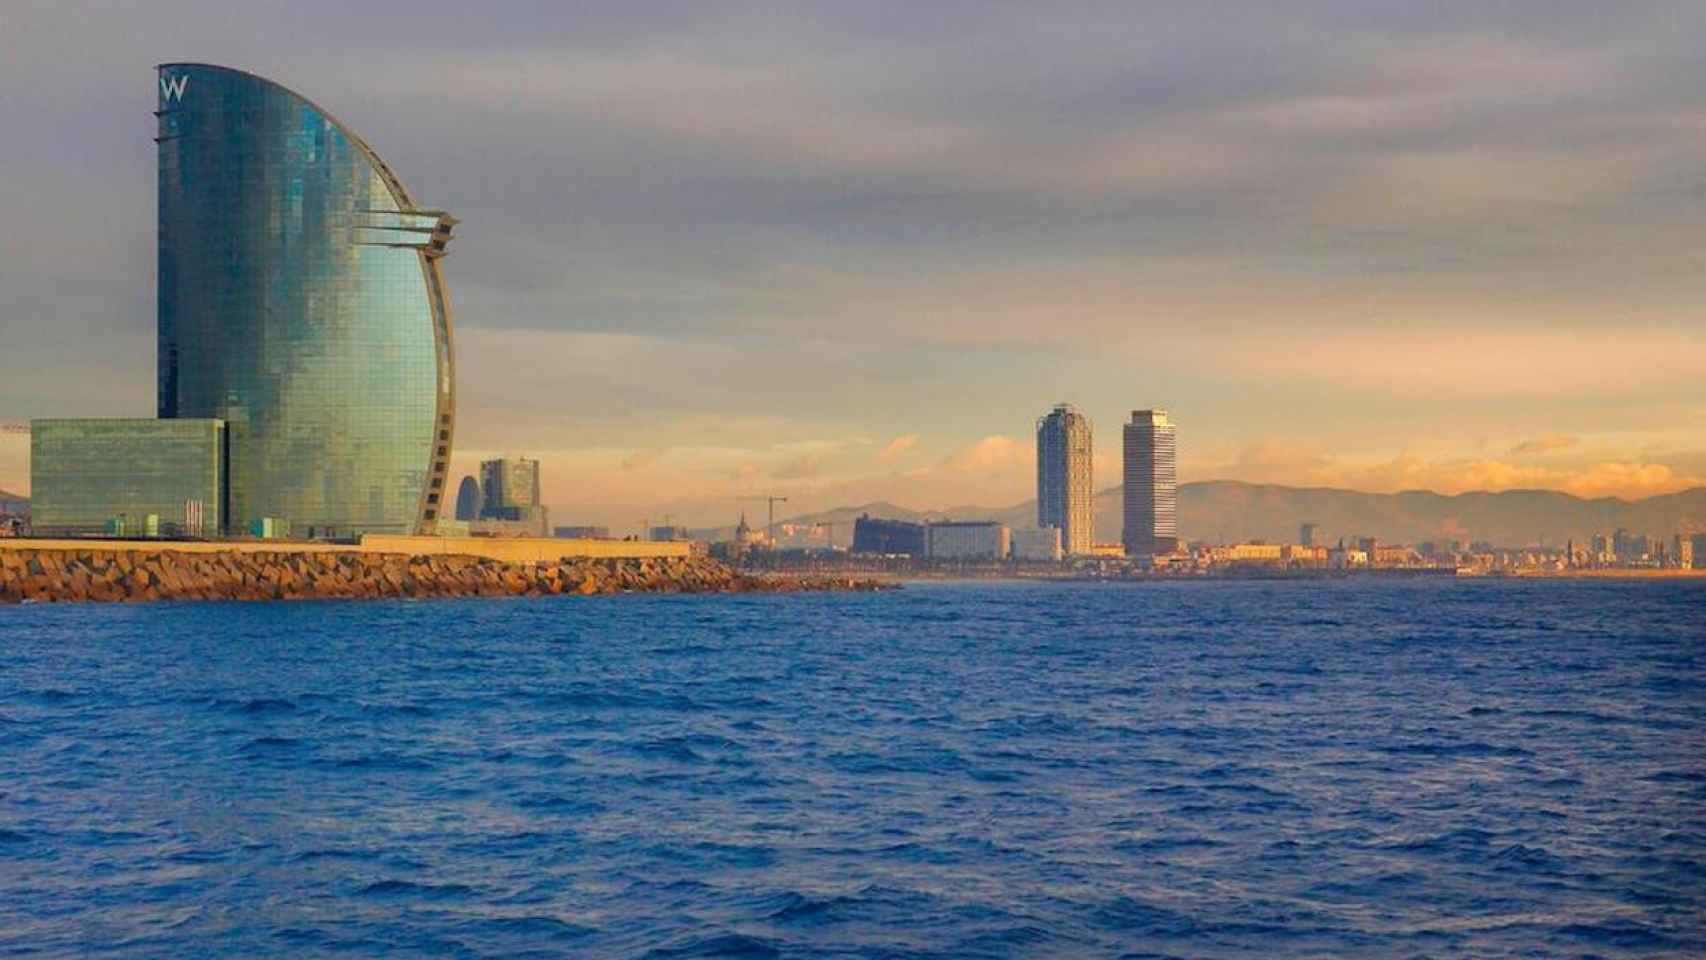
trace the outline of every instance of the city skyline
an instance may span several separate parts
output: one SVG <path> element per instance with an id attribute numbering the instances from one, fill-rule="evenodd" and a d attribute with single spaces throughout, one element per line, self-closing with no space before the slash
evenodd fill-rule
<path id="1" fill-rule="evenodd" d="M 155 205 L 149 124 L 156 61 L 228 62 L 313 94 L 405 171 L 416 191 L 457 212 L 458 426 L 451 477 L 510 449 L 541 459 L 552 515 L 569 524 L 728 513 L 735 495 L 784 490 L 804 509 L 888 499 L 923 506 L 1018 503 L 1035 482 L 1026 425 L 1038 404 L 1064 398 L 1091 412 L 1122 410 L 1144 357 L 1172 358 L 1142 389 L 1192 424 L 1179 480 L 1225 478 L 1382 491 L 1541 488 L 1632 498 L 1706 484 L 1706 351 L 1696 315 L 1706 287 L 1687 254 L 1706 212 L 1693 189 L 1689 43 L 1706 14 L 1685 4 L 1635 4 L 1612 22 L 1591 8 L 1520 4 L 1460 15 L 1414 11 L 1388 26 L 1344 3 L 1250 8 L 1238 19 L 1179 11 L 1056 14 L 1046 24 L 971 7 L 922 12 L 804 7 L 781 19 L 743 6 L 667 13 L 595 6 L 484 19 L 429 2 L 402 21 L 373 9 L 352 16 L 394 32 L 309 33 L 317 8 L 251 12 L 241 37 L 200 4 L 165 4 L 89 18 L 43 6 L 6 15 L 16 54 L 0 65 L 9 88 L 56 91 L 0 103 L 7 129 L 21 132 L 0 209 L 8 218 L 0 418 L 131 416 L 152 406 Z M 0 433 L 0 489 L 27 492 L 27 437 Z M 1118 445 L 1103 441 L 1095 488 L 1118 483 Z"/>

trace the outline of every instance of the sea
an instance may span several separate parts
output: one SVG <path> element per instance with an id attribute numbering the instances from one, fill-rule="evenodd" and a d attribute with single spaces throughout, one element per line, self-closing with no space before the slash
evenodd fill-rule
<path id="1" fill-rule="evenodd" d="M 0 607 L 0 955 L 38 957 L 1479 957 L 1706 957 L 1706 581 L 1351 580 L 1307 582 L 919 583 L 888 593 Z"/>

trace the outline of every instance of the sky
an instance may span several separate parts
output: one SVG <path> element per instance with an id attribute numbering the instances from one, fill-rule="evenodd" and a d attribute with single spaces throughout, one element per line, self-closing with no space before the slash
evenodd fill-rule
<path id="1" fill-rule="evenodd" d="M 1134 408 L 1165 407 L 1179 426 L 1181 480 L 1222 478 L 1383 491 L 1542 488 L 1634 498 L 1706 484 L 1706 104 L 1699 97 L 1706 4 L 1559 0 L 1433 4 L 1379 0 L 1187 3 L 815 2 L 291 2 L 253 10 L 218 2 L 70 3 L 10 0 L 0 7 L 0 128 L 8 132 L 0 212 L 0 423 L 45 416 L 150 416 L 154 406 L 155 63 L 198 60 L 249 69 L 301 92 L 365 136 L 423 203 L 461 218 L 445 271 L 455 314 L 459 404 L 455 475 L 496 454 L 537 456 L 554 523 L 731 522 L 748 494 L 786 494 L 791 512 L 884 500 L 916 508 L 1011 505 L 1034 492 L 1034 421 L 1064 400 L 1094 420 L 1098 485 L 1119 482 L 1120 425 Z M 0 432 L 0 489 L 28 492 L 27 437 Z"/>

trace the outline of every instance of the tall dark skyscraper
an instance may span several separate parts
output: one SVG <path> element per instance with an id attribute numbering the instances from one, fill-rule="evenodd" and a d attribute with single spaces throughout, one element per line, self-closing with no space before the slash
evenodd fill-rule
<path id="1" fill-rule="evenodd" d="M 465 476 L 460 483 L 455 504 L 455 520 L 460 521 L 472 521 L 478 518 L 482 505 L 483 499 L 479 481 L 472 476 Z"/>
<path id="2" fill-rule="evenodd" d="M 455 218 L 417 206 L 396 175 L 359 136 L 301 95 L 242 70 L 178 62 L 158 68 L 158 415 L 162 418 L 218 418 L 228 429 L 228 526 L 239 531 L 266 517 L 294 536 L 432 532 L 446 499 L 454 418 L 451 318 L 439 264 Z"/>
<path id="3" fill-rule="evenodd" d="M 1061 531 L 1061 546 L 1064 553 L 1085 555 L 1091 552 L 1093 537 L 1092 425 L 1088 418 L 1071 405 L 1062 403 L 1056 406 L 1051 413 L 1037 421 L 1037 503 L 1039 527 L 1054 527 Z"/>
<path id="4" fill-rule="evenodd" d="M 1163 409 L 1133 411 L 1131 421 L 1124 425 L 1123 450 L 1124 482 L 1123 491 L 1124 507 L 1123 542 L 1127 555 L 1149 555 L 1171 552 L 1178 547 L 1176 476 L 1176 429 Z"/>

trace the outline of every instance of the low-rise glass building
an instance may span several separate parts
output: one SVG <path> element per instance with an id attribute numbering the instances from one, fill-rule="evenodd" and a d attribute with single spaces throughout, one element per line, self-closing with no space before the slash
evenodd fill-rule
<path id="1" fill-rule="evenodd" d="M 218 536 L 224 526 L 226 424 L 217 419 L 44 419 L 31 423 L 32 530 L 39 536 Z"/>

